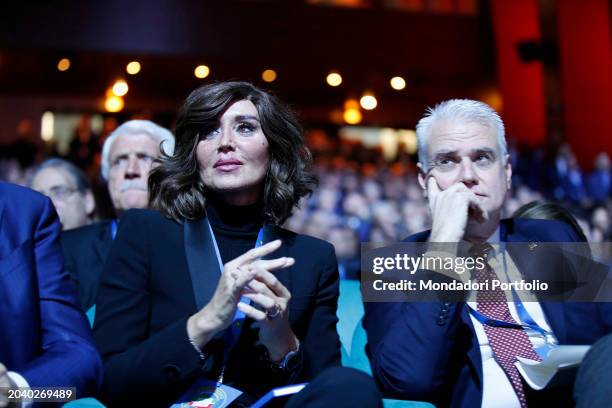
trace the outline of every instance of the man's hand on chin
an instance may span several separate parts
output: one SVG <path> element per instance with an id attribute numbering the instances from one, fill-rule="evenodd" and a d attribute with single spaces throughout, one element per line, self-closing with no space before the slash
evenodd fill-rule
<path id="1" fill-rule="evenodd" d="M 429 241 L 434 242 L 457 243 L 463 239 L 469 219 L 473 219 L 480 223 L 487 221 L 487 212 L 483 209 L 477 196 L 471 191 L 461 182 L 454 184 L 445 190 L 441 190 L 438 186 L 437 182 L 433 176 L 429 176 L 427 180 L 427 189 L 429 206 L 433 223 Z"/>

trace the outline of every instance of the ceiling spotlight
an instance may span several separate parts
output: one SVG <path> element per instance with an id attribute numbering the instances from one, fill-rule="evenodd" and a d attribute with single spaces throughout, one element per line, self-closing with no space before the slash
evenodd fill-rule
<path id="1" fill-rule="evenodd" d="M 342 82 L 342 76 L 337 72 L 330 72 L 327 76 L 326 78 L 327 84 L 333 87 L 335 87 L 339 86 Z"/>
<path id="2" fill-rule="evenodd" d="M 392 78 L 391 77 L 390 83 L 391 87 L 396 90 L 403 90 L 406 86 L 406 81 L 400 76 L 396 76 Z"/>
<path id="3" fill-rule="evenodd" d="M 64 58 L 60 59 L 57 65 L 57 69 L 60 71 L 66 71 L 70 68 L 71 64 L 71 61 L 67 58 Z"/>
<path id="4" fill-rule="evenodd" d="M 275 81 L 277 77 L 277 73 L 274 70 L 270 69 L 266 69 L 262 74 L 262 79 L 266 82 L 271 82 Z"/>
<path id="5" fill-rule="evenodd" d="M 360 111 L 358 109 L 352 108 L 348 108 L 350 109 L 346 109 L 343 113 L 343 117 L 344 121 L 348 124 L 353 125 L 360 123 L 362 119 L 362 115 Z"/>
<path id="6" fill-rule="evenodd" d="M 372 110 L 376 108 L 378 103 L 377 104 L 377 99 L 371 94 L 364 94 L 360 99 L 360 104 L 363 109 L 368 110 Z"/>
<path id="7" fill-rule="evenodd" d="M 195 68 L 194 73 L 195 76 L 200 79 L 206 78 L 210 73 L 210 70 L 208 66 L 204 65 L 200 65 Z"/>
<path id="8" fill-rule="evenodd" d="M 127 94 L 127 93 L 129 89 L 127 82 L 124 80 L 118 80 L 113 84 L 112 89 L 112 93 L 116 96 L 121 97 Z"/>
<path id="9" fill-rule="evenodd" d="M 141 69 L 141 64 L 137 61 L 132 61 L 128 63 L 126 67 L 126 72 L 131 75 L 135 75 L 139 73 Z"/>
<path id="10" fill-rule="evenodd" d="M 116 96 L 111 96 L 107 98 L 106 98 L 104 106 L 107 111 L 113 113 L 118 112 L 122 110 L 124 106 L 124 103 L 123 98 Z"/>

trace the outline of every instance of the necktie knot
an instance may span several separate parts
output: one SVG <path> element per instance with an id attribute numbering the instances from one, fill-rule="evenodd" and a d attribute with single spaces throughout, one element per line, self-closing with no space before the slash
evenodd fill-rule
<path id="1" fill-rule="evenodd" d="M 468 251 L 471 257 L 475 258 L 482 257 L 487 261 L 489 257 L 493 255 L 494 249 L 492 245 L 487 242 L 479 244 L 473 245 Z"/>
<path id="2" fill-rule="evenodd" d="M 477 281 L 481 282 L 489 280 L 496 278 L 495 272 L 492 269 L 488 262 L 490 256 L 493 256 L 494 248 L 488 243 L 474 245 L 470 248 L 468 252 L 470 256 L 475 260 L 482 259 L 481 263 L 477 263 L 474 265 L 484 264 L 484 266 L 482 267 L 475 266 L 472 270 L 472 275 Z"/>

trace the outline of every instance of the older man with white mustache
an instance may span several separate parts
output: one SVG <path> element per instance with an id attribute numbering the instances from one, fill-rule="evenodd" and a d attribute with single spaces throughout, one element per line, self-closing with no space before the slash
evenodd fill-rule
<path id="1" fill-rule="evenodd" d="M 123 213 L 132 208 L 148 208 L 148 177 L 155 160 L 159 156 L 162 148 L 165 154 L 172 155 L 174 151 L 174 137 L 170 131 L 150 121 L 144 120 L 131 120 L 118 127 L 104 142 L 102 153 L 101 174 L 108 184 L 108 190 L 117 218 L 112 220 L 107 220 L 69 231 L 62 235 L 62 243 L 66 267 L 77 284 L 79 291 L 79 298 L 82 308 L 87 311 L 95 304 L 99 277 Z"/>
<path id="2" fill-rule="evenodd" d="M 148 204 L 148 198 L 147 185 L 149 172 L 155 159 L 159 156 L 161 147 L 168 154 L 172 154 L 174 147 L 174 138 L 170 132 L 149 121 L 141 120 L 133 120 L 125 123 L 117 128 L 104 143 L 102 154 L 102 177 L 108 181 L 108 188 L 113 205 L 119 217 L 123 211 L 132 208 L 146 208 Z"/>

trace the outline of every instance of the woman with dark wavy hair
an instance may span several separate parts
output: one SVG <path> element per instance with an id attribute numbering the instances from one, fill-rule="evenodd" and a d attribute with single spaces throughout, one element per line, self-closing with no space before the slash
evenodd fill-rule
<path id="1" fill-rule="evenodd" d="M 237 203 L 253 201 L 249 196 L 253 194 L 262 201 L 265 221 L 277 225 L 282 224 L 289 216 L 301 197 L 311 193 L 316 184 L 316 178 L 305 170 L 310 163 L 310 153 L 304 145 L 302 129 L 292 112 L 275 97 L 245 82 L 223 82 L 200 88 L 189 95 L 179 114 L 176 130 L 176 144 L 174 156 L 163 156 L 160 166 L 153 170 L 150 175 L 151 205 L 178 222 L 182 219 L 192 220 L 201 218 L 205 210 L 207 191 L 215 188 L 206 184 L 208 180 L 231 195 L 233 191 L 239 195 Z M 252 116 L 243 115 L 245 120 L 237 124 L 236 133 L 247 140 L 253 135 L 259 136 L 257 142 L 266 156 L 252 162 L 228 164 L 217 171 L 210 167 L 201 168 L 202 160 L 207 153 L 206 146 L 212 146 L 220 133 L 218 126 L 219 117 L 237 100 Z M 251 184 L 255 181 L 263 181 L 263 186 Z M 244 184 L 239 177 L 245 177 Z"/>
<path id="2" fill-rule="evenodd" d="M 325 368 L 340 366 L 340 346 L 336 331 L 338 287 L 337 261 L 331 244 L 279 228 L 301 198 L 312 191 L 316 180 L 307 170 L 310 159 L 300 126 L 292 113 L 274 97 L 245 82 L 222 82 L 203 86 L 190 94 L 179 113 L 174 156 L 163 156 L 148 178 L 152 210 L 134 210 L 124 214 L 102 278 L 98 295 L 94 333 L 107 370 L 102 398 L 114 405 L 133 404 L 168 407 L 174 400 L 188 401 L 203 388 L 229 396 L 228 385 L 243 392 L 234 406 L 246 405 L 274 387 L 310 380 Z M 361 390 L 375 387 L 361 377 Z M 364 400 L 365 405 L 377 406 L 377 400 Z"/>

